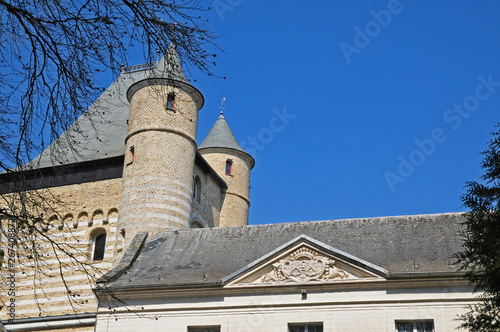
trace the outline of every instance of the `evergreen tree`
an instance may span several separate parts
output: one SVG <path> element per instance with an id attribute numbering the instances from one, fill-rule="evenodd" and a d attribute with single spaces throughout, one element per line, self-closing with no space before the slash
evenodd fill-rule
<path id="1" fill-rule="evenodd" d="M 487 149 L 482 153 L 484 157 L 480 165 L 484 172 L 481 178 L 481 183 L 473 181 L 466 183 L 466 192 L 461 198 L 464 206 L 472 210 L 465 215 L 466 220 L 463 224 L 464 251 L 456 255 L 466 273 L 465 277 L 474 287 L 474 292 L 481 292 L 478 304 L 470 306 L 468 312 L 460 317 L 462 327 L 475 332 L 500 331 L 500 129 L 492 133 L 493 137 L 489 143 Z M 495 127 L 500 128 L 500 123 Z"/>

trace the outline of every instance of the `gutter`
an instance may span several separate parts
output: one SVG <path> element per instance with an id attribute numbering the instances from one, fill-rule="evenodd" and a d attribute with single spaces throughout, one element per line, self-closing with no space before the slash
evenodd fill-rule
<path id="1" fill-rule="evenodd" d="M 59 316 L 51 316 L 31 318 L 21 319 L 17 319 L 12 322 L 3 321 L 5 331 L 13 332 L 16 331 L 33 331 L 51 329 L 73 328 L 82 327 L 95 326 L 97 313 L 86 313 L 84 314 L 78 314 Z M 2 331 L 2 325 L 0 325 L 0 331 Z"/>
<path id="2" fill-rule="evenodd" d="M 109 293 L 133 291 L 162 290 L 168 288 L 168 290 L 174 290 L 190 288 L 204 288 L 208 287 L 215 288 L 219 288 L 223 285 L 222 281 L 217 281 L 215 282 L 204 283 L 200 283 L 170 284 L 162 284 L 158 285 L 154 284 L 146 285 L 126 286 L 116 287 L 109 287 L 95 288 L 93 289 L 95 293 Z"/>
<path id="3" fill-rule="evenodd" d="M 427 278 L 431 277 L 436 278 L 463 277 L 465 276 L 466 272 L 460 271 L 456 271 L 454 272 L 411 272 L 397 273 L 389 274 L 387 277 L 388 280 L 395 279 L 422 278 Z"/>

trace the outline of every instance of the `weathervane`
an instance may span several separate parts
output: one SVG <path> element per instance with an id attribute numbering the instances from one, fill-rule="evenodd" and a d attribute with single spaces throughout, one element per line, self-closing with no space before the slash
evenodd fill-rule
<path id="1" fill-rule="evenodd" d="M 223 97 L 223 98 L 220 105 L 218 105 L 220 110 L 220 114 L 223 115 L 223 112 L 225 108 L 224 103 L 226 99 L 226 97 Z"/>

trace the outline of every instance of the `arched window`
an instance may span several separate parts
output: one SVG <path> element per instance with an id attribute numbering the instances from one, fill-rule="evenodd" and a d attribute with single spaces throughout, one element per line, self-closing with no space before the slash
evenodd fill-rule
<path id="1" fill-rule="evenodd" d="M 207 227 L 207 223 L 205 221 L 202 216 L 195 212 L 192 212 L 191 216 L 190 217 L 190 228 L 203 228 Z"/>
<path id="2" fill-rule="evenodd" d="M 204 228 L 202 224 L 198 221 L 193 221 L 191 224 L 191 228 Z"/>
<path id="3" fill-rule="evenodd" d="M 93 261 L 96 261 L 103 260 L 105 251 L 106 241 L 106 233 L 102 233 L 95 236 L 94 239 Z"/>

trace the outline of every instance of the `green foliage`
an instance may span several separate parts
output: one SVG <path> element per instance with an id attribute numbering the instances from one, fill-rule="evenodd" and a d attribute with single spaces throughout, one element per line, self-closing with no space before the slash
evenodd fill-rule
<path id="1" fill-rule="evenodd" d="M 484 157 L 480 165 L 485 173 L 481 176 L 482 184 L 474 181 L 466 183 L 466 192 L 461 198 L 465 207 L 472 210 L 466 214 L 466 220 L 463 224 L 464 228 L 462 235 L 464 239 L 464 250 L 456 256 L 466 272 L 465 278 L 474 285 L 474 291 L 483 293 L 478 297 L 479 303 L 469 307 L 469 312 L 461 316 L 462 327 L 474 332 L 483 331 L 500 331 L 500 129 L 492 133 L 493 137 L 489 143 L 487 149 L 482 153 Z M 499 128 L 500 124 L 495 127 Z"/>

